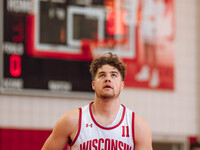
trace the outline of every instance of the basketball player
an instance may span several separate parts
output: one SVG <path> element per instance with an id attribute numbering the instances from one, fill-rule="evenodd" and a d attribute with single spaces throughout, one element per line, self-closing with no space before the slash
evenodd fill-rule
<path id="1" fill-rule="evenodd" d="M 144 120 L 133 112 L 124 106 L 120 104 L 120 93 L 124 86 L 124 80 L 126 72 L 125 64 L 114 54 L 109 53 L 101 57 L 95 58 L 92 62 L 90 66 L 90 71 L 92 78 L 92 87 L 95 92 L 95 96 L 94 101 L 87 105 L 81 108 L 68 112 L 61 117 L 56 124 L 51 135 L 49 136 L 42 149 L 43 150 L 62 150 L 68 143 L 68 149 L 71 150 L 139 150 L 152 150 L 152 138 L 150 129 L 145 120 Z"/>

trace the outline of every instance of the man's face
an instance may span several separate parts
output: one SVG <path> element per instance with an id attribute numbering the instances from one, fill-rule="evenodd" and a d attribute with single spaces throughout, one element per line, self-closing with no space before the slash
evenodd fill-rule
<path id="1" fill-rule="evenodd" d="M 122 78 L 120 72 L 115 67 L 108 65 L 104 65 L 100 68 L 98 68 L 97 73 L 95 77 L 94 81 L 92 81 L 92 87 L 94 91 L 95 89 L 96 96 L 100 98 L 107 99 L 111 99 L 119 96 L 120 92 L 123 89 L 124 85 L 124 81 L 123 83 Z"/>

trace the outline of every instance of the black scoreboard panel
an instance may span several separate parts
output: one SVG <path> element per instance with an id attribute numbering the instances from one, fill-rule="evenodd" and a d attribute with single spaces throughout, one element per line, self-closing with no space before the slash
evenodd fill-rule
<path id="1" fill-rule="evenodd" d="M 79 97 L 76 92 L 87 93 L 92 93 L 91 80 L 89 70 L 90 60 L 86 61 L 68 59 L 64 59 L 40 57 L 35 57 L 27 54 L 26 43 L 27 21 L 27 17 L 30 13 L 32 9 L 32 0 L 23 1 L 17 0 L 16 1 L 4 0 L 1 10 L 3 9 L 3 16 L 1 16 L 1 23 L 3 27 L 1 34 L 3 33 L 2 38 L 1 45 L 2 43 L 1 56 L 2 60 L 1 61 L 2 65 L 1 72 L 1 93 L 28 94 L 35 94 L 51 96 L 54 95 L 64 95 L 68 96 L 75 95 Z M 40 27 L 40 42 L 43 43 L 64 45 L 66 41 L 59 38 L 58 30 L 63 28 L 65 30 L 66 23 L 66 19 L 63 20 L 58 18 L 53 20 L 45 20 L 47 7 L 52 7 L 52 9 L 56 9 L 60 8 L 62 17 L 62 8 L 66 7 L 67 3 L 71 3 L 71 5 L 76 5 L 76 1 L 66 1 L 66 3 L 55 5 L 49 1 L 41 1 L 41 10 L 45 12 L 41 14 L 41 22 L 43 26 Z M 94 5 L 102 3 L 102 1 L 93 0 Z M 51 34 L 48 35 L 49 31 Z M 82 38 L 77 36 L 76 36 L 78 38 Z"/>
<path id="2" fill-rule="evenodd" d="M 133 17 L 136 10 L 131 8 L 136 6 L 137 0 L 132 1 L 128 0 L 44 0 L 2 0 L 0 6 L 1 13 L 0 20 L 1 27 L 0 32 L 1 51 L 0 52 L 1 61 L 0 79 L 0 92 L 4 93 L 44 95 L 50 96 L 54 95 L 57 96 L 61 95 L 68 96 L 89 97 L 93 96 L 93 91 L 91 87 L 91 80 L 89 68 L 92 58 L 110 51 L 118 53 L 120 57 L 134 60 L 136 55 L 134 41 L 135 26 Z M 78 95 L 77 93 L 83 94 Z"/>
<path id="3" fill-rule="evenodd" d="M 50 3 L 45 1 L 41 1 L 40 3 L 40 7 L 38 8 L 40 12 L 40 16 L 38 20 L 40 21 L 40 26 L 39 31 L 40 35 L 40 41 L 38 42 L 45 44 L 51 44 L 68 45 L 68 42 L 67 35 L 62 35 L 64 36 L 62 39 L 60 33 L 63 32 L 63 34 L 67 33 L 72 32 L 73 36 L 75 40 L 79 40 L 84 38 L 89 39 L 94 39 L 95 37 L 95 33 L 97 33 L 97 25 L 98 21 L 97 20 L 94 16 L 90 18 L 83 13 L 84 14 L 78 13 L 80 14 L 76 14 L 81 11 L 79 11 L 74 14 L 73 15 L 73 20 L 68 19 L 67 13 L 69 13 L 69 9 L 65 9 L 71 7 L 71 11 L 74 8 L 86 9 L 88 8 L 81 5 L 75 4 L 75 0 L 67 3 Z M 73 28 L 69 30 L 66 25 L 70 23 L 73 22 Z M 94 4 L 91 5 L 96 9 Z M 100 4 L 96 6 L 101 6 L 101 4 Z"/>

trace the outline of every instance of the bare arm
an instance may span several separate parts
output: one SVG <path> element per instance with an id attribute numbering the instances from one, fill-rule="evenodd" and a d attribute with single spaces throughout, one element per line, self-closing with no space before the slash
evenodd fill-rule
<path id="1" fill-rule="evenodd" d="M 145 120 L 140 117 L 136 115 L 135 118 L 135 150 L 153 150 L 152 145 L 152 137 L 151 133 L 150 128 L 146 122 Z"/>
<path id="2" fill-rule="evenodd" d="M 69 112 L 63 115 L 57 122 L 53 130 L 53 131 L 44 144 L 42 148 L 42 150 L 62 150 L 69 141 L 70 137 L 72 139 L 74 135 L 74 134 L 78 128 L 79 115 L 79 111 L 78 110 L 74 110 L 74 111 Z"/>

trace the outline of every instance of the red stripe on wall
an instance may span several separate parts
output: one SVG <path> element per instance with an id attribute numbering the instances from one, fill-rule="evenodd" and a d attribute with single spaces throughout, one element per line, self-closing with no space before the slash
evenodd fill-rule
<path id="1" fill-rule="evenodd" d="M 10 129 L 0 128 L 0 150 L 40 150 L 48 137 L 51 133 L 53 131 L 49 130 L 29 129 Z M 64 149 L 66 150 L 66 148 Z"/>

